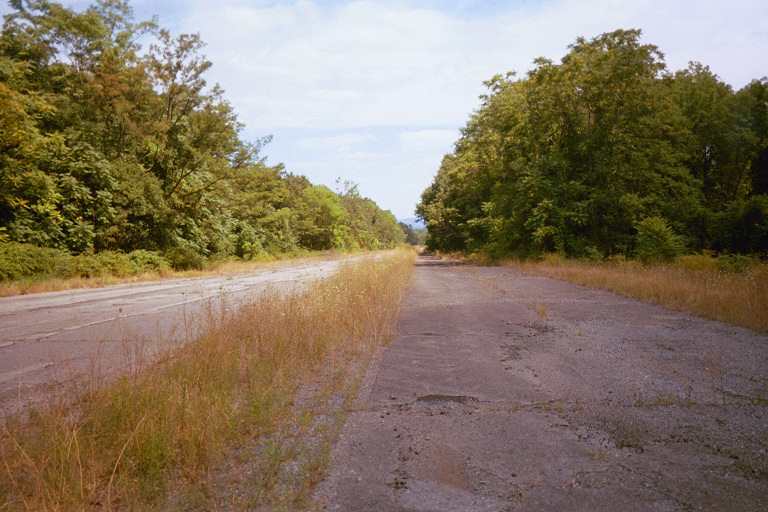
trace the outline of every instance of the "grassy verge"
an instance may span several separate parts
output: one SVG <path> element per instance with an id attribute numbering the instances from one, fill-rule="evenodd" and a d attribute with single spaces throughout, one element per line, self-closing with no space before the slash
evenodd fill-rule
<path id="1" fill-rule="evenodd" d="M 335 276 L 318 282 L 301 293 L 285 297 L 270 292 L 232 317 L 222 319 L 210 333 L 147 368 L 124 375 L 91 392 L 63 396 L 25 417 L 7 418 L 0 436 L 0 504 L 2 510 L 53 510 L 126 509 L 134 510 L 251 509 L 262 507 L 285 510 L 306 507 L 312 487 L 322 476 L 331 446 L 370 355 L 378 345 L 391 336 L 405 285 L 411 272 L 414 254 L 403 250 L 381 258 L 346 265 Z"/>
<path id="2" fill-rule="evenodd" d="M 635 261 L 590 263 L 556 258 L 546 258 L 542 261 L 508 261 L 506 265 L 533 271 L 551 277 L 604 290 L 690 312 L 704 317 L 728 322 L 768 333 L 768 265 L 755 262 L 741 269 L 721 269 L 714 258 L 697 255 L 679 258 L 676 262 L 664 265 L 643 265 Z"/>

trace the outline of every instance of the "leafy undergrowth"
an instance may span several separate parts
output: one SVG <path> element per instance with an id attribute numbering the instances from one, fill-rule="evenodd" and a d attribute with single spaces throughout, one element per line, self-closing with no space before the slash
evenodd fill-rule
<path id="1" fill-rule="evenodd" d="M 86 288 L 94 288 L 118 284 L 207 275 L 214 273 L 234 274 L 269 267 L 287 260 L 298 261 L 321 259 L 329 257 L 336 258 L 343 254 L 333 251 L 322 251 L 318 252 L 296 251 L 275 256 L 266 254 L 247 260 L 233 259 L 206 261 L 200 258 L 192 265 L 180 259 L 167 258 L 155 252 L 139 250 L 128 254 L 107 251 L 95 254 L 71 255 L 65 251 L 41 248 L 26 244 L 0 243 L 0 297 Z"/>
<path id="2" fill-rule="evenodd" d="M 332 442 L 337 435 L 370 355 L 392 332 L 415 257 L 412 251 L 397 251 L 381 257 L 346 264 L 333 277 L 311 284 L 305 291 L 287 296 L 269 292 L 231 317 L 220 318 L 211 333 L 143 369 L 129 372 L 90 392 L 57 397 L 50 405 L 24 415 L 6 419 L 0 440 L 3 476 L 0 480 L 0 510 L 126 510 L 253 509 L 294 509 L 306 506 L 312 488 L 322 476 Z"/>
<path id="3" fill-rule="evenodd" d="M 547 276 L 628 296 L 657 303 L 712 319 L 728 322 L 768 333 L 768 265 L 740 257 L 714 258 L 704 255 L 692 255 L 677 258 L 674 262 L 667 264 L 644 265 L 634 261 L 602 262 L 587 262 L 550 257 L 540 261 L 509 261 L 506 265 L 538 272 Z"/>

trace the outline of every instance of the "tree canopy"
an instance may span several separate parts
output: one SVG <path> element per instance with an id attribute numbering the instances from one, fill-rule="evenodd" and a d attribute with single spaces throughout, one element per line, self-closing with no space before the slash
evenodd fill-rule
<path id="1" fill-rule="evenodd" d="M 679 250 L 709 250 L 747 253 L 768 251 L 768 79 L 756 80 L 737 93 L 702 64 L 691 63 L 687 70 L 668 73 L 661 52 L 653 45 L 641 43 L 639 30 L 619 30 L 588 40 L 579 37 L 559 64 L 540 57 L 524 79 L 511 74 L 495 76 L 485 83 L 489 91 L 467 123 L 452 153 L 445 156 L 433 183 L 424 191 L 416 213 L 428 224 L 428 245 L 434 249 L 482 251 L 494 254 L 532 254 L 554 251 L 576 256 L 604 256 L 617 253 L 633 255 L 648 225 L 664 230 Z"/>
<path id="2" fill-rule="evenodd" d="M 220 254 L 247 257 L 263 252 L 283 252 L 298 249 L 348 249 L 389 247 L 406 239 L 392 215 L 356 194 L 338 194 L 285 170 L 282 165 L 268 166 L 261 154 L 270 137 L 248 142 L 242 138 L 243 127 L 220 87 L 206 83 L 206 72 L 212 65 L 202 53 L 204 45 L 197 34 L 172 35 L 151 22 L 135 22 L 127 0 L 98 0 L 82 13 L 48 0 L 12 1 L 15 12 L 5 17 L 0 38 L 0 239 L 80 252 L 187 249 L 202 255 Z"/>

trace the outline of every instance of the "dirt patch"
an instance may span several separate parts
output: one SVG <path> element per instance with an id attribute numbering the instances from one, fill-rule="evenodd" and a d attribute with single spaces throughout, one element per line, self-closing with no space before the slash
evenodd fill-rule
<path id="1" fill-rule="evenodd" d="M 330 473 L 315 494 L 317 506 L 327 510 L 381 511 L 472 510 L 765 510 L 768 506 L 768 335 L 675 312 L 622 297 L 508 269 L 450 265 L 433 260 L 417 267 L 415 282 L 402 313 L 397 336 L 372 367 L 357 404 L 334 451 Z"/>

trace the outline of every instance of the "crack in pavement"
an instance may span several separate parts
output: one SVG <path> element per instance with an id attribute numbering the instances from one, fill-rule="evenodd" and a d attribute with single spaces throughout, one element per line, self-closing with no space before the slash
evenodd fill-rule
<path id="1" fill-rule="evenodd" d="M 432 259 L 417 264 L 413 287 L 403 306 L 396 338 L 379 352 L 333 452 L 329 473 L 314 494 L 315 504 L 323 510 L 365 512 L 557 510 L 631 511 L 660 510 L 768 510 L 768 400 L 768 335 L 686 315 L 622 297 L 508 269 L 446 265 Z M 704 355 L 721 347 L 728 347 L 728 380 L 720 391 L 732 401 L 728 406 L 712 405 L 712 380 Z"/>

